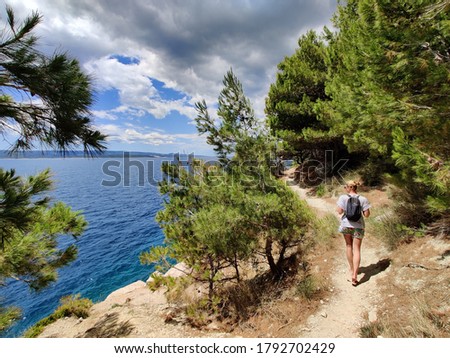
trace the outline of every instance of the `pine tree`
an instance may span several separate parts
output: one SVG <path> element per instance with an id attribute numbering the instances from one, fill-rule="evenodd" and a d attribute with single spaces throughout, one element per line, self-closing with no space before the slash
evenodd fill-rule
<path id="1" fill-rule="evenodd" d="M 272 175 L 271 156 L 274 146 L 269 137 L 264 135 L 264 129 L 259 127 L 239 80 L 229 71 L 224 78 L 224 88 L 219 99 L 218 117 L 222 120 L 218 126 L 211 118 L 204 103 L 198 106 L 199 116 L 196 121 L 200 132 L 205 134 L 221 160 L 213 165 L 199 161 L 194 161 L 188 171 L 177 164 L 165 164 L 162 169 L 170 180 L 161 182 L 160 192 L 168 197 L 163 210 L 158 213 L 157 218 L 165 233 L 165 246 L 154 248 L 141 256 L 142 262 L 169 264 L 174 261 L 182 261 L 192 269 L 191 276 L 198 280 L 205 280 L 209 287 L 209 301 L 212 302 L 221 283 L 231 280 L 239 281 L 241 277 L 240 270 L 243 261 L 260 253 L 267 259 L 273 278 L 280 279 L 285 273 L 284 265 L 288 254 L 305 240 L 305 234 L 311 217 L 305 205 L 285 186 Z M 234 276 L 225 270 L 229 267 L 233 268 Z"/>
<path id="2" fill-rule="evenodd" d="M 312 30 L 298 39 L 298 48 L 292 56 L 286 57 L 278 66 L 276 82 L 271 85 L 266 102 L 266 113 L 268 117 L 268 124 L 273 134 L 282 140 L 284 155 L 298 157 L 301 161 L 309 158 L 322 159 L 326 149 L 338 152 L 343 149 L 341 138 L 330 132 L 330 128 L 322 119 L 322 102 L 328 102 L 331 98 L 325 93 L 325 83 L 328 71 L 326 61 L 327 47 L 324 41 Z M 337 157 L 340 153 L 335 153 Z"/>
<path id="3" fill-rule="evenodd" d="M 257 123 L 250 101 L 244 94 L 242 85 L 231 69 L 224 76 L 223 83 L 224 87 L 219 96 L 217 114 L 220 119 L 216 120 L 210 116 L 205 100 L 196 103 L 196 107 L 198 114 L 195 120 L 197 125 L 197 129 L 200 134 L 207 134 L 207 143 L 212 145 L 222 164 L 227 164 L 229 161 L 229 156 L 239 151 L 236 145 L 245 137 L 255 136 L 258 132 Z"/>
<path id="4" fill-rule="evenodd" d="M 62 152 L 82 146 L 87 154 L 92 155 L 105 149 L 104 142 L 105 136 L 93 128 L 89 114 L 89 107 L 92 103 L 91 79 L 81 71 L 78 61 L 70 58 L 65 53 L 56 53 L 50 57 L 44 55 L 37 50 L 37 39 L 32 32 L 42 19 L 40 13 L 34 12 L 17 26 L 13 10 L 7 6 L 7 26 L 1 33 L 0 55 L 0 132 L 11 131 L 19 137 L 10 150 L 14 151 L 33 148 L 37 144 L 42 144 L 58 150 Z"/>
<path id="5" fill-rule="evenodd" d="M 14 170 L 6 171 L 0 168 L 0 232 L 1 238 L 0 261 L 0 285 L 6 285 L 6 279 L 13 279 L 23 281 L 34 290 L 39 290 L 57 279 L 57 269 L 69 263 L 75 259 L 77 252 L 76 246 L 72 244 L 63 249 L 58 246 L 57 237 L 61 235 L 70 235 L 76 238 L 81 234 L 86 226 L 86 222 L 79 212 L 74 212 L 67 206 L 60 202 L 49 205 L 50 199 L 44 194 L 51 189 L 50 173 L 46 171 L 24 179 L 15 175 Z M 9 315 L 14 312 L 16 317 L 19 310 L 1 308 L 0 312 Z"/>
<path id="6" fill-rule="evenodd" d="M 160 186 L 161 193 L 168 196 L 164 209 L 158 213 L 157 218 L 164 230 L 166 246 L 153 248 L 150 253 L 141 255 L 141 261 L 147 263 L 158 261 L 167 263 L 175 260 L 184 263 L 193 270 L 191 276 L 197 280 L 208 282 L 210 300 L 212 301 L 216 291 L 216 285 L 220 284 L 221 280 L 240 280 L 239 265 L 242 260 L 248 257 L 255 243 L 251 236 L 252 228 L 240 210 L 244 204 L 243 189 L 239 182 L 233 181 L 233 177 L 225 172 L 213 172 L 210 166 L 200 161 L 193 162 L 194 170 L 190 172 L 174 164 L 164 166 L 163 171 L 169 175 L 170 181 L 162 182 Z M 231 266 L 236 274 L 232 277 L 223 275 L 223 270 Z"/>
<path id="7" fill-rule="evenodd" d="M 330 41 L 329 76 L 325 90 L 333 99 L 327 103 L 328 123 L 335 132 L 341 134 L 350 151 L 369 149 L 372 156 L 388 161 L 394 160 L 401 173 L 402 185 L 410 189 L 419 182 L 427 186 L 427 190 L 421 191 L 421 200 L 428 201 L 428 216 L 430 220 L 435 216 L 430 214 L 449 215 L 444 203 L 448 202 L 449 189 L 448 185 L 449 167 L 448 160 L 450 152 L 450 122 L 448 118 L 449 95 L 448 74 L 450 70 L 450 43 L 448 2 L 423 1 L 351 0 L 339 8 L 334 20 L 338 31 Z"/>

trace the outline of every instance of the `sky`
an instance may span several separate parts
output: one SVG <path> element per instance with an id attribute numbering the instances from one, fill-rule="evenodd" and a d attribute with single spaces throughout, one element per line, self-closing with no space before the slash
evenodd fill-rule
<path id="1" fill-rule="evenodd" d="M 258 119 L 264 120 L 264 103 L 271 83 L 275 82 L 278 63 L 295 52 L 299 37 L 311 29 L 321 32 L 324 26 L 332 27 L 330 20 L 337 6 L 337 0 L 115 0 L 8 0 L 6 4 L 13 8 L 17 21 L 37 10 L 44 18 L 34 32 L 40 37 L 39 47 L 44 53 L 64 52 L 79 60 L 82 70 L 92 77 L 95 102 L 91 109 L 94 126 L 108 136 L 108 150 L 140 151 L 164 153 L 173 152 L 213 155 L 212 148 L 206 144 L 205 137 L 197 134 L 194 120 L 196 116 L 195 103 L 205 99 L 211 116 L 216 117 L 217 99 L 223 86 L 222 79 L 231 68 L 242 84 L 246 95 L 251 101 Z M 0 27 L 4 28 L 6 2 L 2 1 Z"/>

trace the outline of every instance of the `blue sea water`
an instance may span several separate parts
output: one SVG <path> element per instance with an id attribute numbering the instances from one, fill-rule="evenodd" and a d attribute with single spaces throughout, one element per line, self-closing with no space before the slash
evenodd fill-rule
<path id="1" fill-rule="evenodd" d="M 127 166 L 124 158 L 102 158 L 90 159 L 81 158 L 49 159 L 0 159 L 0 167 L 6 169 L 15 168 L 18 175 L 32 175 L 47 168 L 52 170 L 55 189 L 49 193 L 53 200 L 66 202 L 74 210 L 81 210 L 89 226 L 76 242 L 78 249 L 78 258 L 69 265 L 59 270 L 59 276 L 57 281 L 39 292 L 32 291 L 21 281 L 8 282 L 8 286 L 0 288 L 0 299 L 3 306 L 13 305 L 21 308 L 23 314 L 21 319 L 1 336 L 6 337 L 18 337 L 29 327 L 53 312 L 59 304 L 61 298 L 68 295 L 79 294 L 96 302 L 103 300 L 112 292 L 137 280 L 146 280 L 152 272 L 152 267 L 141 265 L 139 261 L 139 254 L 153 246 L 163 243 L 163 234 L 155 219 L 155 215 L 162 207 L 163 200 L 156 185 L 157 181 L 161 179 L 161 162 L 171 158 L 133 158 Z M 62 238 L 62 245 L 69 238 Z"/>

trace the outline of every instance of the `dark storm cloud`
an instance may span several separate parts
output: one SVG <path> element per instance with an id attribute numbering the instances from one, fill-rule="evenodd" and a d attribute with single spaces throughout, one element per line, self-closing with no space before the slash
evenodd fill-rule
<path id="1" fill-rule="evenodd" d="M 56 43 L 83 61 L 113 54 L 127 54 L 131 48 L 151 51 L 161 59 L 162 66 L 169 66 L 165 71 L 173 76 L 172 80 L 181 86 L 180 90 L 195 91 L 191 78 L 182 79 L 187 70 L 193 72 L 200 82 L 209 83 L 214 81 L 219 89 L 225 71 L 232 66 L 250 97 L 263 95 L 275 74 L 275 67 L 284 57 L 294 52 L 300 35 L 310 29 L 320 29 L 328 23 L 336 7 L 336 0 L 267 0 L 255 1 L 233 0 L 229 1 L 177 0 L 152 1 L 96 0 L 62 1 L 39 0 L 27 5 L 13 0 L 11 5 L 25 11 L 25 6 L 39 9 L 44 16 L 46 41 L 51 45 Z M 204 87 L 199 89 L 196 93 L 203 94 Z"/>
<path id="2" fill-rule="evenodd" d="M 274 1 L 144 1 L 140 2 L 126 1 L 87 1 L 81 5 L 77 2 L 77 9 L 73 6 L 72 11 L 81 11 L 91 16 L 104 25 L 112 37 L 122 37 L 129 38 L 170 58 L 179 61 L 180 66 L 196 68 L 208 62 L 210 56 L 219 56 L 228 62 L 231 66 L 245 70 L 246 74 L 255 73 L 260 75 L 277 63 L 285 56 L 293 52 L 299 35 L 309 29 L 320 27 L 330 18 L 335 7 L 335 1 L 310 1 L 306 0 Z M 257 57 L 254 61 L 250 61 L 253 55 Z"/>

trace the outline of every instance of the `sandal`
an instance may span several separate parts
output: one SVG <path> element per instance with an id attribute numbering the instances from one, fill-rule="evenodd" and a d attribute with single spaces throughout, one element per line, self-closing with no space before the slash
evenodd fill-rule
<path id="1" fill-rule="evenodd" d="M 359 283 L 357 279 L 352 279 L 352 286 L 356 287 Z"/>

